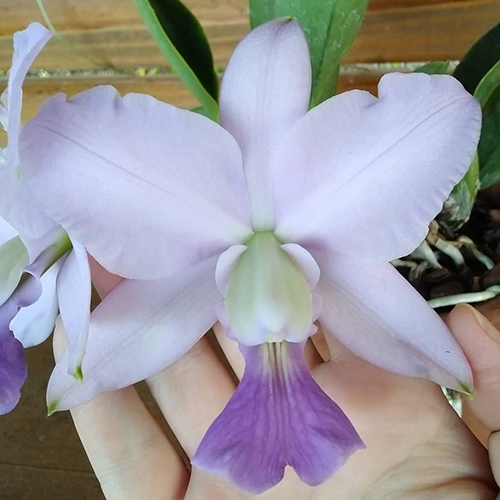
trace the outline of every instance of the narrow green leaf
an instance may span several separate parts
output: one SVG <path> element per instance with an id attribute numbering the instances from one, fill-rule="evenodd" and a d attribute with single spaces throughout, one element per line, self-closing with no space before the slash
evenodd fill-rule
<path id="1" fill-rule="evenodd" d="M 197 107 L 190 110 L 193 112 L 202 115 L 206 117 L 210 118 L 210 117 L 207 113 L 204 107 L 200 106 L 201 107 Z"/>
<path id="2" fill-rule="evenodd" d="M 145 24 L 172 68 L 177 73 L 184 84 L 188 87 L 204 108 L 205 114 L 214 120 L 218 120 L 218 79 L 214 68 L 212 55 L 210 47 L 202 28 L 195 16 L 178 0 L 133 0 Z"/>
<path id="3" fill-rule="evenodd" d="M 487 188 L 500 181 L 500 61 L 498 61 L 482 79 L 478 85 L 474 94 L 481 104 L 482 110 L 482 125 L 481 136 L 478 147 L 478 151 L 480 166 L 480 172 L 481 188 Z"/>
<path id="4" fill-rule="evenodd" d="M 352 45 L 362 23 L 368 0 L 250 0 L 250 20 L 252 28 L 275 18 L 290 16 L 298 19 L 303 28 L 307 38 L 311 55 L 313 82 L 310 106 L 313 107 L 335 94 L 337 78 L 341 59 L 347 52 Z"/>
<path id="5" fill-rule="evenodd" d="M 431 75 L 434 74 L 447 74 L 449 69 L 450 63 L 449 61 L 431 61 L 421 66 L 414 71 L 416 73 L 423 73 Z"/>
<path id="6" fill-rule="evenodd" d="M 474 94 L 476 88 L 481 80 L 492 67 L 498 62 L 500 54 L 500 23 L 495 26 L 476 42 L 464 57 L 453 73 L 455 77 L 459 80 L 470 93 Z"/>
<path id="7" fill-rule="evenodd" d="M 479 166 L 478 155 L 476 154 L 467 172 L 460 182 L 456 185 L 444 205 L 443 209 L 438 218 L 442 224 L 453 230 L 457 230 L 467 222 L 470 216 L 477 194 L 479 187 Z"/>

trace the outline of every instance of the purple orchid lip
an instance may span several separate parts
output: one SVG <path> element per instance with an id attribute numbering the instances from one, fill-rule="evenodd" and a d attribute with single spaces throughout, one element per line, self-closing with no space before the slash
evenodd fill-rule
<path id="1" fill-rule="evenodd" d="M 253 494 L 258 494 L 277 484 L 283 478 L 285 466 L 290 465 L 303 481 L 311 485 L 318 485 L 340 468 L 354 451 L 364 448 L 364 444 L 349 420 L 339 407 L 325 394 L 309 373 L 303 359 L 301 344 L 279 342 L 250 347 L 240 346 L 246 361 L 245 373 L 235 393 L 225 408 L 209 429 L 192 460 L 193 465 L 210 473 L 220 475 L 243 490 Z"/>

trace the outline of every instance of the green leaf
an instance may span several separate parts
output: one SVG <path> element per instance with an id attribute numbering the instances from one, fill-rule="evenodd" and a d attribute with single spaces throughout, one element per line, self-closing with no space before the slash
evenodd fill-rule
<path id="1" fill-rule="evenodd" d="M 340 65 L 340 61 L 350 48 L 361 26 L 368 0 L 250 0 L 250 20 L 252 28 L 273 19 L 287 16 L 297 18 L 302 25 L 308 41 L 311 57 L 313 82 L 310 106 L 313 107 L 335 94 L 336 84 Z"/>
<path id="2" fill-rule="evenodd" d="M 479 187 L 479 166 L 478 155 L 476 154 L 466 174 L 454 188 L 444 204 L 443 209 L 438 217 L 439 221 L 445 226 L 453 230 L 457 230 L 466 223 L 470 216 L 477 194 Z M 446 74 L 449 67 L 449 62 L 432 61 L 418 68 L 415 72 L 425 73 L 430 75 L 435 74 Z"/>
<path id="3" fill-rule="evenodd" d="M 474 94 L 481 104 L 482 112 L 482 127 L 478 150 L 480 170 L 481 189 L 487 188 L 500 181 L 500 61 L 498 61 L 489 71 L 479 83 Z"/>
<path id="4" fill-rule="evenodd" d="M 495 26 L 476 42 L 464 57 L 455 70 L 453 74 L 464 86 L 473 95 L 476 88 L 481 80 L 498 61 L 500 56 L 500 23 Z"/>
<path id="5" fill-rule="evenodd" d="M 476 154 L 467 172 L 460 182 L 455 186 L 444 205 L 443 209 L 438 218 L 442 224 L 452 230 L 456 230 L 463 226 L 468 221 L 476 198 L 479 187 L 479 166 L 478 155 Z"/>
<path id="6" fill-rule="evenodd" d="M 200 106 L 201 107 L 197 107 L 190 110 L 193 112 L 202 115 L 206 117 L 210 118 L 210 117 L 207 113 L 206 109 L 204 107 Z"/>
<path id="7" fill-rule="evenodd" d="M 438 74 L 447 74 L 449 69 L 450 63 L 449 61 L 431 61 L 421 66 L 414 71 L 416 73 L 424 73 L 429 75 Z"/>
<path id="8" fill-rule="evenodd" d="M 204 108 L 205 114 L 214 120 L 218 120 L 218 107 L 217 103 L 219 86 L 217 75 L 214 68 L 211 50 L 203 30 L 195 16 L 178 0 L 133 0 L 145 24 L 172 68 L 177 73 L 184 84 L 188 87 Z"/>

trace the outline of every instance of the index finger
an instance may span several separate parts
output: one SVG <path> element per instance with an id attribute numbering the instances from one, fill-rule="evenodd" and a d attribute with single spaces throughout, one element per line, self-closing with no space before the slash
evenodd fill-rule
<path id="1" fill-rule="evenodd" d="M 491 431 L 488 441 L 488 445 L 492 470 L 497 484 L 500 484 L 500 332 L 482 315 L 469 305 L 458 305 L 450 314 L 447 319 L 448 324 L 462 348 L 471 366 L 474 378 L 474 399 L 469 403 L 469 407 L 482 425 Z"/>

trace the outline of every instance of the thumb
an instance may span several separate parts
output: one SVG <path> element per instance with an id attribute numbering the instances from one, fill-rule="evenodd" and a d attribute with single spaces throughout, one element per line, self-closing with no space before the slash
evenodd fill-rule
<path id="1" fill-rule="evenodd" d="M 500 484 L 500 337 L 500 333 L 485 317 L 472 307 L 468 305 L 459 305 L 448 315 L 447 322 L 450 328 L 463 350 L 469 362 L 473 372 L 475 393 L 473 401 L 468 404 L 469 408 L 481 424 L 491 432 L 488 441 L 491 465 L 496 481 Z"/>

